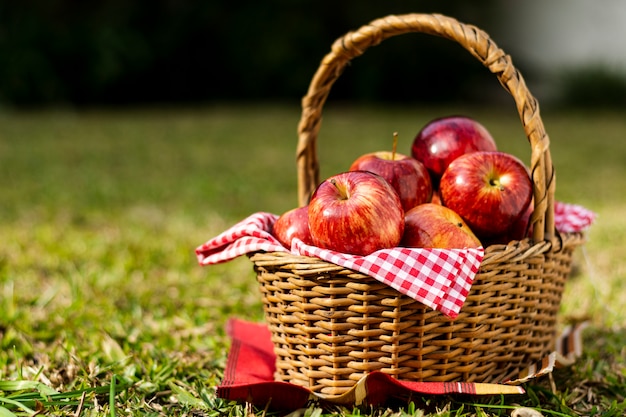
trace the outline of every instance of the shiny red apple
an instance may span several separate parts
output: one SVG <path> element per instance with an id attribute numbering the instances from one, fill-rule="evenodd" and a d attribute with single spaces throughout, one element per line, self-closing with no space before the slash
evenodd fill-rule
<path id="1" fill-rule="evenodd" d="M 323 181 L 315 190 L 308 205 L 309 227 L 313 241 L 316 246 L 348 254 L 367 255 L 377 250 L 398 246 L 404 230 L 404 212 L 399 196 L 390 184 L 383 177 L 368 171 L 350 171 L 335 175 Z"/>
<path id="2" fill-rule="evenodd" d="M 405 247 L 428 248 L 441 248 L 445 249 L 458 248 L 476 248 L 481 246 L 481 242 L 459 215 L 452 210 L 442 205 L 431 203 L 425 203 L 417 206 L 407 212 L 405 216 L 405 229 L 400 245 Z"/>
<path id="3" fill-rule="evenodd" d="M 308 213 L 308 206 L 303 206 L 289 210 L 280 215 L 273 225 L 271 232 L 282 245 L 287 248 L 291 248 L 291 245 L 293 238 L 298 238 L 308 245 L 312 245 L 313 243 L 309 228 Z"/>
<path id="4" fill-rule="evenodd" d="M 527 210 L 532 198 L 533 188 L 528 170 L 521 160 L 510 154 L 496 151 L 497 152 L 475 152 L 463 155 L 451 162 L 441 178 L 440 185 L 440 195 L 442 204 L 459 214 L 480 239 L 499 235 L 508 230 L 523 214 Z"/>
<path id="5" fill-rule="evenodd" d="M 430 201 L 432 196 L 432 186 L 430 176 L 427 170 L 423 164 L 412 157 L 391 151 L 379 151 L 360 156 L 352 164 L 349 169 L 351 171 L 361 170 L 373 172 L 381 176 L 390 183 L 399 195 L 404 211 L 407 211 L 417 205 Z"/>
<path id="6" fill-rule="evenodd" d="M 447 167 L 453 160 L 464 154 L 477 151 L 496 151 L 497 147 L 494 140 L 489 132 L 482 124 L 471 118 L 463 116 L 449 116 L 435 119 L 426 124 L 414 139 L 411 150 L 411 155 L 416 159 L 422 162 L 430 172 L 433 183 L 436 189 L 440 178 Z"/>
<path id="7" fill-rule="evenodd" d="M 530 222 L 530 218 L 534 210 L 532 199 L 527 208 L 519 219 L 513 223 L 514 224 L 502 234 L 491 237 L 483 243 L 487 246 L 494 244 L 507 244 L 512 241 L 518 241 L 530 236 L 532 231 L 529 222 Z"/>

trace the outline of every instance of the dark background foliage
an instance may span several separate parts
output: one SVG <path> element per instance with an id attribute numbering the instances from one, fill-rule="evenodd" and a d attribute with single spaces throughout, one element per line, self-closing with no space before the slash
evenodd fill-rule
<path id="1" fill-rule="evenodd" d="M 489 14 L 489 1 L 481 2 L 480 7 L 468 5 L 463 0 L 366 2 L 355 0 L 272 0 L 268 1 L 136 0 L 79 1 L 65 0 L 25 0 L 0 2 L 0 103 L 22 106 L 58 104 L 87 105 L 135 104 L 149 102 L 196 102 L 245 99 L 277 100 L 299 98 L 304 94 L 313 72 L 335 38 L 376 18 L 395 13 L 422 12 L 446 13 L 489 30 L 494 17 Z M 475 82 L 491 76 L 466 53 L 450 42 L 422 35 L 395 38 L 387 41 L 384 48 L 373 48 L 353 65 L 349 76 L 342 77 L 333 90 L 334 97 L 364 100 L 437 100 L 462 99 L 473 93 Z"/>

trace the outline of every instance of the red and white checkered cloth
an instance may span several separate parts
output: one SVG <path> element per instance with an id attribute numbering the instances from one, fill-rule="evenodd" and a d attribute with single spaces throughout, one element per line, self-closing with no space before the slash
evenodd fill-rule
<path id="1" fill-rule="evenodd" d="M 578 205 L 559 202 L 556 202 L 554 211 L 555 219 L 555 224 L 558 231 L 562 233 L 571 233 L 583 231 L 591 225 L 595 219 L 595 213 L 583 207 Z"/>
<path id="2" fill-rule="evenodd" d="M 395 248 L 380 250 L 366 256 L 349 255 L 308 245 L 295 238 L 290 249 L 284 248 L 270 232 L 272 226 L 278 215 L 261 212 L 252 215 L 196 248 L 196 254 L 200 265 L 209 265 L 224 262 L 245 254 L 258 251 L 273 252 L 289 252 L 293 254 L 319 258 L 331 263 L 366 274 L 410 297 L 452 318 L 457 316 L 467 296 L 484 255 L 484 248 L 449 249 Z M 582 230 L 590 225 L 595 215 L 580 206 L 559 203 L 556 210 L 557 230 L 565 232 Z"/>

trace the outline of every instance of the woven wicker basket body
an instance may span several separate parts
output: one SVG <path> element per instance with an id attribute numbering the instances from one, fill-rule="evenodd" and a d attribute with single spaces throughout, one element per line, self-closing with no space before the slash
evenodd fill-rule
<path id="1" fill-rule="evenodd" d="M 263 298 L 266 320 L 272 335 L 276 356 L 276 379 L 308 387 L 315 392 L 336 396 L 350 389 L 366 373 L 378 370 L 404 380 L 435 381 L 503 382 L 552 351 L 556 334 L 557 316 L 565 283 L 570 272 L 573 252 L 583 241 L 582 234 L 557 234 L 554 223 L 554 173 L 549 151 L 549 140 L 540 117 L 537 103 L 507 55 L 481 30 L 441 15 L 410 14 L 379 19 L 337 40 L 319 67 L 304 98 L 297 153 L 299 203 L 304 206 L 320 180 L 316 146 L 322 109 L 332 85 L 349 61 L 383 40 L 399 34 L 418 32 L 444 37 L 459 43 L 498 77 L 501 84 L 513 96 L 525 132 L 531 146 L 531 169 L 534 186 L 534 210 L 531 220 L 533 236 L 522 241 L 488 247 L 469 295 L 458 317 L 453 320 L 363 274 L 317 259 L 279 252 L 253 254 L 250 258 L 254 265 Z"/>

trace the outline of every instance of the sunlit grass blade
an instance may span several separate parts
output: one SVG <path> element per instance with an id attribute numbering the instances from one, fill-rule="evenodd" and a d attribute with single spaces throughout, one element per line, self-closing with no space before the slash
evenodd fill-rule
<path id="1" fill-rule="evenodd" d="M 195 408 L 206 408 L 206 403 L 201 399 L 196 397 L 188 391 L 173 382 L 170 382 L 169 385 L 172 391 L 176 396 L 181 403 L 188 405 Z"/>
<path id="2" fill-rule="evenodd" d="M 10 396 L 0 397 L 0 403 L 13 406 L 10 408 L 19 408 L 27 412 L 34 412 L 32 408 L 37 408 L 38 405 L 45 408 L 58 407 L 78 406 L 80 404 L 82 397 L 88 394 L 99 395 L 109 394 L 110 402 L 112 394 L 114 403 L 116 395 L 126 388 L 126 385 L 117 383 L 97 387 L 93 387 L 65 392 L 58 392 L 54 390 L 54 394 L 42 396 L 41 391 L 34 391 L 36 387 L 40 388 L 45 385 L 31 381 L 4 381 L 3 387 L 11 389 L 12 393 Z M 85 404 L 85 409 L 92 406 L 89 404 Z"/>
<path id="3" fill-rule="evenodd" d="M 17 417 L 14 413 L 7 409 L 7 408 L 0 406 L 0 417 Z"/>
<path id="4" fill-rule="evenodd" d="M 59 394 L 56 390 L 42 383 L 36 381 L 24 380 L 18 380 L 14 381 L 0 381 L 0 391 L 13 391 L 32 390 L 36 390 L 44 396 Z"/>
<path id="5" fill-rule="evenodd" d="M 112 377 L 109 392 L 109 399 L 110 415 L 111 417 L 115 417 L 116 415 L 115 399 L 116 395 L 116 376 L 115 373 Z"/>
<path id="6" fill-rule="evenodd" d="M 25 405 L 21 402 L 17 400 L 11 399 L 4 397 L 0 397 L 0 403 L 13 405 L 13 406 L 26 412 L 31 414 L 35 414 L 36 412 L 30 408 Z"/>

